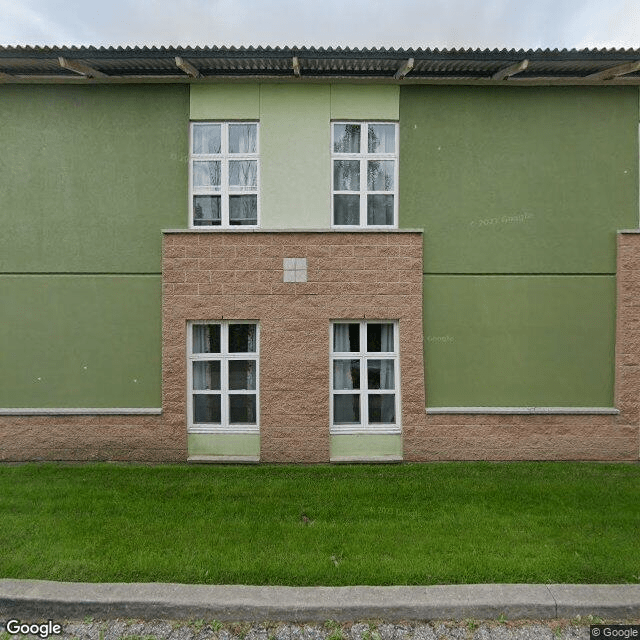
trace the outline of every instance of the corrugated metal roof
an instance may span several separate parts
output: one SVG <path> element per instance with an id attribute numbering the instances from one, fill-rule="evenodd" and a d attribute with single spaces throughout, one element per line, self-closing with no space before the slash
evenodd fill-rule
<path id="1" fill-rule="evenodd" d="M 640 49 L 547 49 L 543 50 L 485 49 L 380 49 L 293 47 L 94 47 L 0 46 L 0 80 L 6 82 L 55 81 L 93 81 L 98 82 L 135 80 L 142 81 L 202 81 L 229 78 L 266 78 L 300 80 L 343 78 L 409 82 L 441 82 L 520 83 L 547 82 L 557 84 L 585 83 L 640 84 Z M 497 80 L 493 79 L 494 74 L 526 60 L 527 64 Z M 413 66 L 401 80 L 393 77 L 412 58 Z M 177 65 L 176 56 L 192 66 L 190 73 Z M 293 57 L 299 59 L 300 79 L 294 75 Z M 587 78 L 592 74 L 609 71 L 604 78 Z M 197 78 L 192 77 L 194 68 L 198 74 Z"/>

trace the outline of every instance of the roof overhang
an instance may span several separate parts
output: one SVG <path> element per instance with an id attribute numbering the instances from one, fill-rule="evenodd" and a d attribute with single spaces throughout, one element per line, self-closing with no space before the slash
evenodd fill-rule
<path id="1" fill-rule="evenodd" d="M 568 85 L 640 85 L 640 49 L 525 50 L 433 49 L 353 49 L 349 48 L 279 47 L 126 47 L 44 47 L 16 46 L 0 48 L 0 83 L 39 83 L 178 82 L 196 83 L 259 80 L 285 82 L 373 82 L 409 84 Z"/>

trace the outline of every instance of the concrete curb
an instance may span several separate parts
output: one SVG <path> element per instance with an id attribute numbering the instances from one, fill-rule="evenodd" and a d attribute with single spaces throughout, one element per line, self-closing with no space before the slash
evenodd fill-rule
<path id="1" fill-rule="evenodd" d="M 82 619 L 88 616 L 99 619 L 126 618 L 143 619 L 196 619 L 257 622 L 267 621 L 312 622 L 382 619 L 386 621 L 495 619 L 502 615 L 509 619 L 538 619 L 569 618 L 591 614 L 610 619 L 640 618 L 640 585 L 562 585 L 492 584 L 420 587 L 416 586 L 292 587 L 183 585 L 162 583 L 75 583 L 1 579 L 0 584 L 0 620 Z"/>

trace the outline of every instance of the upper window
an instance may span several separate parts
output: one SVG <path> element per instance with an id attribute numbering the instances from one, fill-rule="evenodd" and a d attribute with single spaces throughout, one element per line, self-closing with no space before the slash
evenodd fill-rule
<path id="1" fill-rule="evenodd" d="M 227 123 L 211 122 L 191 123 L 190 156 L 191 227 L 212 226 L 228 227 L 238 225 L 258 226 L 259 216 L 259 166 L 258 123 L 231 122 Z"/>
<path id="2" fill-rule="evenodd" d="M 400 433 L 399 413 L 398 346 L 397 322 L 360 321 L 356 322 L 337 322 L 332 325 L 331 382 L 331 432 L 335 434 L 374 431 L 388 433 Z"/>
<path id="3" fill-rule="evenodd" d="M 398 221 L 397 208 L 398 154 L 397 123 L 375 123 L 333 122 L 332 128 L 332 226 L 373 227 L 397 227 Z"/>
<path id="4" fill-rule="evenodd" d="M 189 325 L 188 364 L 188 419 L 189 431 L 197 433 L 236 432 L 247 433 L 258 432 L 258 408 L 259 378 L 258 364 L 259 344 L 258 325 L 254 322 L 223 321 L 219 322 L 195 322 Z"/>

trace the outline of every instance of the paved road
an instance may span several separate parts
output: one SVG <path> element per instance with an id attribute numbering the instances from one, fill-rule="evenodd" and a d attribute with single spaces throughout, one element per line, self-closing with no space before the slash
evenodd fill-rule
<path id="1" fill-rule="evenodd" d="M 10 619 L 18 619 L 24 624 L 34 624 L 49 620 L 62 626 L 49 640 L 445 640 L 544 640 L 589 638 L 589 624 L 602 621 L 640 623 L 640 585 L 472 585 L 413 587 L 273 587 L 165 584 L 102 584 L 0 579 L 0 631 L 4 631 Z M 0 632 L 0 640 L 18 639 Z"/>
<path id="2" fill-rule="evenodd" d="M 390 624 L 378 621 L 354 623 L 311 625 L 294 625 L 282 623 L 261 624 L 252 626 L 240 623 L 226 624 L 221 627 L 215 622 L 194 621 L 189 623 L 163 620 L 144 621 L 124 620 L 90 621 L 63 621 L 61 635 L 50 636 L 54 640 L 450 640 L 589 640 L 588 620 L 518 621 L 475 621 Z M 29 638 L 39 638 L 28 634 Z"/>

